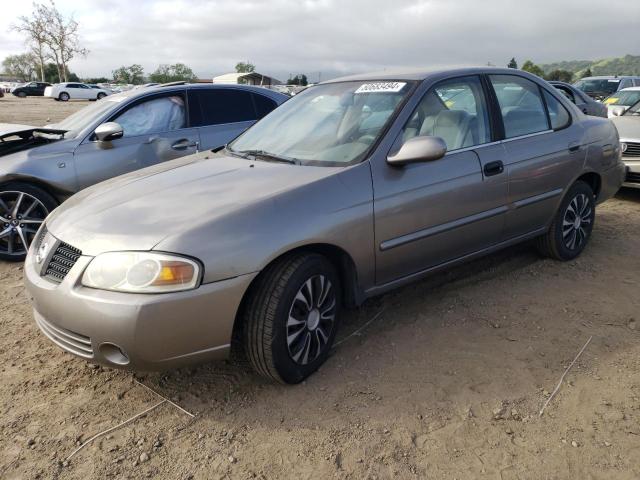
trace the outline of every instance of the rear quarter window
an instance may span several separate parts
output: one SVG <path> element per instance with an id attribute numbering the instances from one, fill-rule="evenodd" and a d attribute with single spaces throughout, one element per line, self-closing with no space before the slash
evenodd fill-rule
<path id="1" fill-rule="evenodd" d="M 191 115 L 191 124 L 194 126 L 202 126 L 224 124 L 256 120 L 258 118 L 251 92 L 244 91 L 233 89 L 195 89 L 189 92 Z"/>

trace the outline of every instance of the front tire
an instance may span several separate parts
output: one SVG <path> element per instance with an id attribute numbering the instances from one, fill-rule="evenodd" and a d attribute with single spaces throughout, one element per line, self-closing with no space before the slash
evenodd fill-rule
<path id="1" fill-rule="evenodd" d="M 20 98 L 25 98 L 27 96 L 25 92 L 18 92 L 17 95 Z"/>
<path id="2" fill-rule="evenodd" d="M 106 95 L 106 94 L 101 92 L 97 94 L 97 100 L 99 100 L 103 99 Z"/>
<path id="3" fill-rule="evenodd" d="M 544 255 L 562 261 L 567 261 L 576 258 L 584 249 L 589 241 L 595 220 L 595 196 L 591 187 L 583 181 L 577 181 L 570 188 L 565 196 L 547 233 L 538 238 L 538 249 Z"/>
<path id="4" fill-rule="evenodd" d="M 59 94 L 59 100 L 65 102 L 69 100 L 70 98 L 69 94 L 65 92 L 63 92 Z"/>
<path id="5" fill-rule="evenodd" d="M 260 375 L 277 382 L 293 384 L 299 383 L 319 368 L 328 356 L 338 328 L 341 299 L 341 288 L 338 274 L 334 266 L 324 257 L 318 254 L 301 253 L 283 258 L 267 268 L 261 275 L 251 290 L 243 311 L 245 351 L 253 367 Z"/>
<path id="6" fill-rule="evenodd" d="M 29 184 L 18 182 L 13 182 L 0 186 L 0 260 L 15 261 L 23 261 L 30 245 L 34 239 L 37 232 L 45 218 L 57 205 L 57 201 L 44 190 Z"/>

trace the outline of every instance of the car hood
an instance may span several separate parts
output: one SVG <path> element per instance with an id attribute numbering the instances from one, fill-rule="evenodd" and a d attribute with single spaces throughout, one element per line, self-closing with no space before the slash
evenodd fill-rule
<path id="1" fill-rule="evenodd" d="M 51 234 L 81 250 L 83 254 L 92 256 L 106 251 L 129 250 L 151 250 L 166 237 L 187 231 L 246 210 L 264 201 L 339 172 L 341 167 L 315 167 L 256 161 L 227 156 L 201 153 L 175 160 L 137 171 L 93 186 L 73 196 L 50 215 L 46 223 Z"/>
<path id="2" fill-rule="evenodd" d="M 640 116 L 635 116 L 626 115 L 622 116 L 616 117 L 610 119 L 614 124 L 618 131 L 620 138 L 624 140 L 640 139 Z"/>

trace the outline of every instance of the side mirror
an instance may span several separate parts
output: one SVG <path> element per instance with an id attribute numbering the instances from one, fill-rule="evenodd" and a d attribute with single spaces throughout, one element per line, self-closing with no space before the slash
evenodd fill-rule
<path id="1" fill-rule="evenodd" d="M 428 136 L 417 136 L 406 141 L 396 153 L 387 157 L 387 164 L 394 166 L 401 166 L 412 163 L 425 162 L 441 159 L 447 153 L 447 146 L 444 140 L 440 137 Z"/>
<path id="2" fill-rule="evenodd" d="M 122 126 L 115 122 L 108 122 L 98 126 L 94 132 L 98 141 L 103 142 L 107 142 L 118 139 L 123 137 L 124 132 Z"/>

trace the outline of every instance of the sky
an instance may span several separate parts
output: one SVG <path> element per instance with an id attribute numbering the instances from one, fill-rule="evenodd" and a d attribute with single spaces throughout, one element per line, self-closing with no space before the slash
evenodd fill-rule
<path id="1" fill-rule="evenodd" d="M 79 23 L 82 43 L 89 51 L 88 57 L 73 59 L 70 69 L 82 77 L 110 76 L 111 71 L 123 65 L 141 64 L 149 74 L 161 63 L 186 63 L 201 78 L 232 72 L 237 61 L 251 61 L 259 72 L 285 81 L 289 74 L 305 73 L 312 82 L 345 74 L 396 68 L 435 67 L 491 64 L 503 67 L 514 56 L 521 65 L 526 58 L 540 64 L 562 60 L 593 59 L 631 54 L 640 55 L 640 1 L 635 0 L 406 0 L 159 0 L 57 0 L 56 5 L 66 15 L 73 15 Z M 8 30 L 20 15 L 29 15 L 32 9 L 30 1 L 13 2 L 0 16 L 0 61 L 8 55 L 26 52 L 23 36 Z"/>

